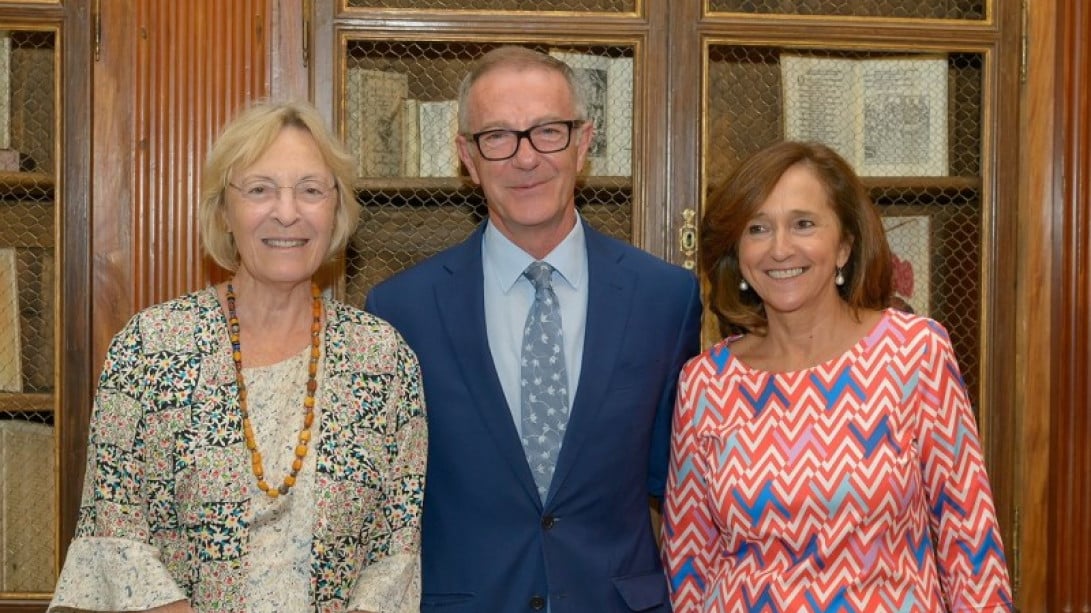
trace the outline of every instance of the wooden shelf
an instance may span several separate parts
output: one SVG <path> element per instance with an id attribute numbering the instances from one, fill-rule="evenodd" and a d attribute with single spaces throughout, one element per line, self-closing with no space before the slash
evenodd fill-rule
<path id="1" fill-rule="evenodd" d="M 862 181 L 867 188 L 872 199 L 877 205 L 902 204 L 963 204 L 980 200 L 981 182 L 980 177 L 955 176 L 957 177 L 863 177 Z"/>
<path id="2" fill-rule="evenodd" d="M 475 188 L 468 177 L 430 177 L 426 178 L 394 177 L 388 178 L 372 178 L 358 179 L 353 187 L 358 192 L 374 192 L 411 193 L 441 191 L 456 191 Z"/>
<path id="3" fill-rule="evenodd" d="M 954 189 L 979 189 L 981 185 L 980 177 L 957 176 L 931 177 L 912 176 L 908 177 L 862 177 L 863 183 L 870 188 L 899 189 L 909 190 Z"/>
<path id="4" fill-rule="evenodd" d="M 55 187 L 55 182 L 52 176 L 46 173 L 30 172 L 0 171 L 0 199 L 14 197 L 29 197 L 39 199 L 44 197 L 51 198 Z"/>
<path id="5" fill-rule="evenodd" d="M 50 412 L 54 411 L 54 395 L 47 393 L 34 393 L 0 392 L 0 413 Z"/>
<path id="6" fill-rule="evenodd" d="M 358 179 L 354 185 L 354 189 L 359 192 L 417 193 L 422 192 L 449 192 L 465 190 L 475 190 L 476 187 L 467 175 L 457 177 L 442 177 L 412 178 L 406 177 L 372 178 Z M 632 177 L 602 176 L 592 177 L 583 177 L 578 180 L 578 188 L 585 188 L 611 190 L 632 190 Z"/>

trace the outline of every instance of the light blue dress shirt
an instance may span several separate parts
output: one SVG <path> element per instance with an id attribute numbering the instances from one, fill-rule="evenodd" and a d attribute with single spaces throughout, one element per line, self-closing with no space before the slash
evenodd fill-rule
<path id="1" fill-rule="evenodd" d="M 488 342 L 496 370 L 516 428 L 521 434 L 521 348 L 524 325 L 534 298 L 534 287 L 522 273 L 535 259 L 513 243 L 488 221 L 482 240 L 484 287 L 484 306 Z M 551 279 L 560 304 L 569 395 L 569 409 L 577 391 L 585 333 L 588 293 L 588 272 L 586 244 L 582 222 L 578 217 L 575 227 L 559 245 L 543 259 L 557 270 Z"/>

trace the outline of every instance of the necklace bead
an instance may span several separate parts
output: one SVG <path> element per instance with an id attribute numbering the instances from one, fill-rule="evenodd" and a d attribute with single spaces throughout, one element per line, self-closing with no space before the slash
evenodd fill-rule
<path id="1" fill-rule="evenodd" d="M 290 470 L 279 487 L 274 488 L 265 479 L 263 459 L 256 442 L 248 408 L 247 390 L 242 371 L 242 355 L 239 331 L 240 327 L 236 312 L 236 298 L 230 281 L 225 291 L 229 317 L 228 321 L 229 335 L 232 346 L 232 358 L 234 362 L 242 427 L 246 447 L 250 453 L 252 471 L 259 489 L 272 499 L 287 494 L 296 483 L 309 447 L 314 416 L 317 368 L 320 352 L 323 307 L 320 288 L 312 282 L 311 290 L 313 302 L 312 310 L 311 345 L 308 368 L 308 378 L 304 402 L 303 425 L 298 437 L 298 443 L 294 450 L 294 457 Z"/>

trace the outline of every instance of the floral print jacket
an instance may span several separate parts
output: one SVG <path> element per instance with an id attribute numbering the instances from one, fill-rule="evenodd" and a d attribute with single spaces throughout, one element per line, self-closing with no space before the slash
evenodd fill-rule
<path id="1" fill-rule="evenodd" d="M 160 606 L 186 597 L 198 611 L 246 611 L 244 589 L 250 523 L 254 517 L 252 496 L 258 496 L 242 431 L 236 380 L 225 318 L 213 287 L 138 312 L 110 345 L 94 404 L 85 481 L 77 531 L 58 584 L 52 609 L 132 610 Z M 419 544 L 427 439 L 419 366 L 415 356 L 392 326 L 369 314 L 333 300 L 326 300 L 322 375 L 318 388 L 318 417 L 313 444 L 315 508 L 310 546 L 310 601 L 314 611 L 335 612 L 348 610 L 415 611 L 419 598 Z M 129 559 L 135 547 L 152 553 L 160 561 L 158 573 L 134 568 Z"/>

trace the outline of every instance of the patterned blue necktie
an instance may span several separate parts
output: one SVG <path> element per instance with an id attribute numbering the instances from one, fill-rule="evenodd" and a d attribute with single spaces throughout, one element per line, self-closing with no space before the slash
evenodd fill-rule
<path id="1" fill-rule="evenodd" d="M 568 393 L 560 310 L 556 295 L 551 284 L 551 275 L 554 270 L 548 263 L 538 261 L 529 265 L 524 273 L 535 287 L 535 299 L 528 314 L 524 330 L 521 361 L 522 443 L 541 498 L 546 499 L 568 419 Z"/>

